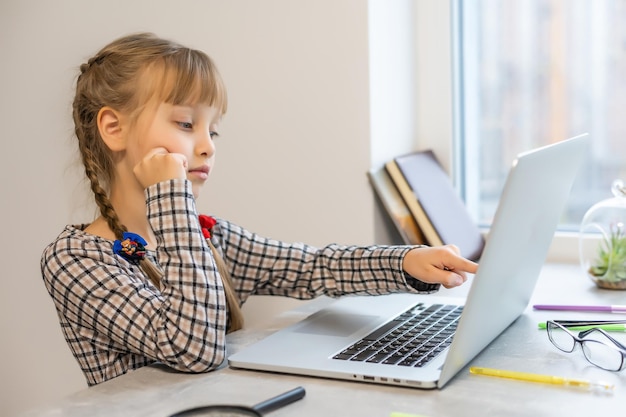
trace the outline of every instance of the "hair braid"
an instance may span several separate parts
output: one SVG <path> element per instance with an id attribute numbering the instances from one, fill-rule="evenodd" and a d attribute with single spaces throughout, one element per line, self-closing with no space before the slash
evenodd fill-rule
<path id="1" fill-rule="evenodd" d="M 229 312 L 229 322 L 228 331 L 231 332 L 242 328 L 244 323 L 243 313 L 240 306 L 240 302 L 236 294 L 226 265 L 222 257 L 212 243 L 210 239 L 206 239 L 207 242 L 214 256 L 217 268 L 222 280 Z"/>
<path id="2" fill-rule="evenodd" d="M 88 179 L 97 205 L 103 218 L 105 219 L 109 227 L 116 237 L 121 240 L 127 229 L 120 221 L 118 216 L 114 208 L 111 203 L 106 191 L 101 185 L 98 173 L 103 171 L 99 165 L 91 149 L 87 144 L 91 141 L 96 141 L 99 139 L 92 136 L 97 134 L 95 130 L 85 129 L 86 125 L 82 123 L 80 115 L 75 113 L 75 118 L 78 118 L 75 124 L 75 132 L 78 139 L 79 149 L 82 156 L 86 176 Z M 162 273 L 157 266 L 145 258 L 141 260 L 139 265 L 156 287 L 160 289 L 160 282 Z M 92 119 L 92 116 L 87 119 Z"/>

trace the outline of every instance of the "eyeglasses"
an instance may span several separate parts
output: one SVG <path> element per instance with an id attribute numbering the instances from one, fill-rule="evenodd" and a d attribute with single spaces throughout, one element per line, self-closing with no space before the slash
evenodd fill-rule
<path id="1" fill-rule="evenodd" d="M 600 368 L 611 371 L 620 371 L 626 368 L 626 347 L 603 330 L 596 327 L 582 331 L 577 335 L 568 330 L 565 326 L 555 321 L 546 321 L 546 327 L 548 336 L 551 342 L 560 350 L 569 353 L 573 352 L 577 344 L 580 344 L 585 358 L 592 364 Z M 576 325 L 582 325 L 584 322 L 577 322 Z"/>

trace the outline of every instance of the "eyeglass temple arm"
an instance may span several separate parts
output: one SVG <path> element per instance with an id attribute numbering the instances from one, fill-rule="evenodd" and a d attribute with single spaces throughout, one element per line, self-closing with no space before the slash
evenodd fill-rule
<path id="1" fill-rule="evenodd" d="M 589 334 L 595 331 L 600 332 L 619 348 L 624 351 L 626 351 L 626 346 L 625 346 L 605 331 L 603 329 L 597 328 L 592 328 L 592 329 L 581 331 L 578 335 L 579 338 L 583 338 Z"/>

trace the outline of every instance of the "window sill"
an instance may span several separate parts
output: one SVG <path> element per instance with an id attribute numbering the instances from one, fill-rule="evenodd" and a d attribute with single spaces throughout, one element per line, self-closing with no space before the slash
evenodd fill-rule
<path id="1" fill-rule="evenodd" d="M 559 262 L 575 263 L 580 263 L 579 244 L 579 233 L 575 232 L 565 232 L 557 231 L 555 234 L 547 256 L 547 261 L 561 263 Z"/>
<path id="2" fill-rule="evenodd" d="M 554 236 L 546 258 L 546 262 L 557 263 L 572 263 L 577 264 L 580 262 L 579 247 L 579 233 L 575 232 L 569 232 L 557 231 Z M 488 230 L 483 228 L 483 233 L 486 239 L 488 236 Z M 601 239 L 598 235 L 598 241 Z M 589 253 L 587 257 L 592 256 Z"/>

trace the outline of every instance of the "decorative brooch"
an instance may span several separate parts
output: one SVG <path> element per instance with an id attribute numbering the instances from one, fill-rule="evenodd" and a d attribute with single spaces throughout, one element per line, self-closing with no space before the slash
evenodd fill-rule
<path id="1" fill-rule="evenodd" d="M 146 256 L 146 251 L 145 247 L 147 243 L 140 235 L 130 232 L 124 232 L 122 240 L 115 240 L 113 247 L 113 251 L 128 261 L 137 264 Z M 199 220 L 203 236 L 207 239 L 210 239 L 212 235 L 212 230 L 217 222 L 213 217 L 205 215 L 199 215 Z"/>
<path id="2" fill-rule="evenodd" d="M 216 223 L 217 223 L 216 219 L 210 216 L 204 215 L 199 215 L 199 220 L 201 227 L 201 228 L 203 235 L 206 239 L 210 239 L 212 236 L 212 230 Z"/>
<path id="3" fill-rule="evenodd" d="M 147 243 L 140 235 L 129 232 L 123 232 L 123 240 L 115 240 L 113 247 L 113 251 L 130 262 L 137 264 L 142 259 L 146 256 L 146 252 L 145 247 Z"/>

